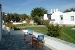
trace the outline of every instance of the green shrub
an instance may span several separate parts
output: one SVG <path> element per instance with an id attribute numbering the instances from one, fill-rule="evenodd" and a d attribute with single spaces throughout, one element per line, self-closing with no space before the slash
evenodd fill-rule
<path id="1" fill-rule="evenodd" d="M 4 25 L 12 29 L 16 30 L 20 30 L 22 28 L 18 28 L 14 25 L 10 23 L 8 23 Z"/>
<path id="2" fill-rule="evenodd" d="M 47 35 L 55 37 L 59 36 L 61 32 L 61 27 L 57 24 L 58 25 L 49 24 L 51 25 L 47 25 L 48 31 Z"/>
<path id="3" fill-rule="evenodd" d="M 44 25 L 48 25 L 50 21 L 51 20 L 42 20 L 42 22 Z"/>
<path id="4" fill-rule="evenodd" d="M 36 16 L 35 18 L 34 16 L 34 23 L 37 23 L 39 26 L 41 24 L 41 20 L 40 17 Z"/>
<path id="5" fill-rule="evenodd" d="M 11 28 L 12 23 L 8 23 L 4 24 L 6 27 L 10 27 Z"/>
<path id="6" fill-rule="evenodd" d="M 75 26 L 74 27 L 75 29 Z"/>

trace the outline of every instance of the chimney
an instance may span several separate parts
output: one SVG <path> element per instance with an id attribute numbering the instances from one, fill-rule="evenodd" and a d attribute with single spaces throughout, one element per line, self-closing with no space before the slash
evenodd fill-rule
<path id="1" fill-rule="evenodd" d="M 58 9 L 56 9 L 56 12 L 58 12 Z"/>
<path id="2" fill-rule="evenodd" d="M 55 13 L 55 8 L 54 11 Z"/>
<path id="3" fill-rule="evenodd" d="M 51 8 L 51 13 L 53 13 L 52 10 Z"/>

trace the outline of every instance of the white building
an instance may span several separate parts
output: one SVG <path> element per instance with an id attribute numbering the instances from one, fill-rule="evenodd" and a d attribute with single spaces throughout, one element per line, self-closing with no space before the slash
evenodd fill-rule
<path id="1" fill-rule="evenodd" d="M 50 21 L 50 23 L 57 24 L 55 23 L 60 24 L 73 25 L 75 25 L 75 12 L 71 11 L 73 12 L 68 12 L 64 13 L 57 10 L 59 9 L 54 9 L 53 13 L 51 8 L 51 14 L 44 14 L 44 20 L 52 19 Z"/>
<path id="2" fill-rule="evenodd" d="M 2 15 L 1 17 L 2 13 L 1 15 L 2 10 L 1 8 L 2 8 L 0 3 L 0 40 L 1 42 L 2 34 Z"/>

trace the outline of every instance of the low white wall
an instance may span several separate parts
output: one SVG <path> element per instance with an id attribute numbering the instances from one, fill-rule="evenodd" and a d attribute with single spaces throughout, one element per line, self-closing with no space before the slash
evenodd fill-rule
<path id="1" fill-rule="evenodd" d="M 57 49 L 58 50 L 75 50 L 75 45 L 74 43 L 72 47 L 71 43 L 66 42 L 62 40 L 57 39 L 46 35 L 44 39 L 45 39 L 45 43 Z M 33 33 L 37 36 L 38 36 L 38 33 L 36 32 Z M 64 44 L 67 43 L 69 44 Z M 41 34 L 40 32 L 39 34 Z M 64 42 L 64 43 L 63 44 L 63 42 Z"/>
<path id="2" fill-rule="evenodd" d="M 2 31 L 3 29 L 5 33 L 2 33 L 2 35 L 5 34 L 9 34 L 10 30 L 10 28 L 5 26 L 6 25 L 2 25 Z"/>
<path id="3" fill-rule="evenodd" d="M 63 42 L 51 39 L 49 38 L 51 37 L 45 37 L 45 43 L 57 49 L 58 50 L 75 50 L 75 47 L 69 46 L 68 44 L 64 44 Z"/>
<path id="4" fill-rule="evenodd" d="M 9 31 L 11 36 L 12 35 L 24 34 L 25 31 L 26 33 L 26 30 L 19 30 L 9 29 L 11 28 L 4 26 L 6 25 L 2 25 L 2 31 L 3 29 L 6 33 L 4 34 L 8 34 Z"/>
<path id="5" fill-rule="evenodd" d="M 12 23 L 16 25 L 17 24 L 25 24 L 21 22 L 14 22 Z"/>
<path id="6" fill-rule="evenodd" d="M 12 30 L 11 28 L 10 33 L 10 35 L 13 35 L 24 34 L 25 30 Z"/>
<path id="7" fill-rule="evenodd" d="M 16 24 L 14 25 L 19 24 L 23 24 L 28 22 L 24 21 L 21 21 L 23 22 L 13 22 L 13 24 Z"/>

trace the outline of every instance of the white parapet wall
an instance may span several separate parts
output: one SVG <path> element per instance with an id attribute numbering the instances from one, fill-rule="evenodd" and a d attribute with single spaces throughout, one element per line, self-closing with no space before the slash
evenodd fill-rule
<path id="1" fill-rule="evenodd" d="M 21 21 L 23 22 L 13 22 L 14 25 L 19 24 L 23 24 L 28 22 L 24 21 Z"/>
<path id="2" fill-rule="evenodd" d="M 49 45 L 58 50 L 75 50 L 75 44 L 70 43 L 56 38 L 45 35 L 45 39 L 44 37 L 45 41 L 45 43 Z M 34 32 L 34 35 L 36 35 L 36 37 L 40 34 L 42 33 Z"/>
<path id="3" fill-rule="evenodd" d="M 22 34 L 22 36 L 25 32 L 24 31 L 26 30 L 12 30 L 11 28 L 10 33 L 10 35 L 17 35 Z"/>
<path id="4" fill-rule="evenodd" d="M 25 23 L 19 22 L 13 22 L 14 25 L 19 24 L 23 24 Z"/>
<path id="5" fill-rule="evenodd" d="M 9 33 L 11 29 L 10 28 L 5 26 L 6 25 L 2 25 L 2 30 L 4 30 L 5 34 L 8 34 Z M 3 34 L 3 33 L 2 32 L 2 34 Z"/>

